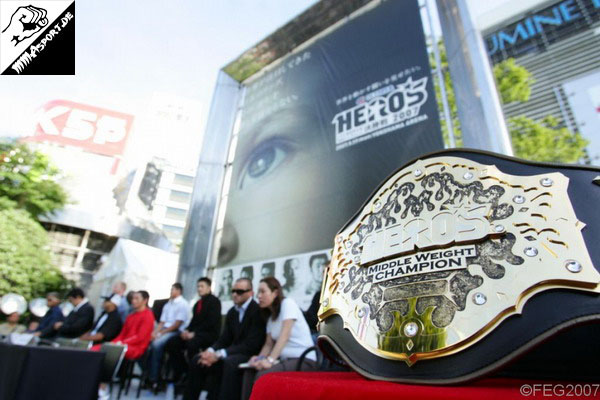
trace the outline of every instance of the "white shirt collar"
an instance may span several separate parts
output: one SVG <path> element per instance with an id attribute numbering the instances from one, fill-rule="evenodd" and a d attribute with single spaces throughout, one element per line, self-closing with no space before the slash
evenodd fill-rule
<path id="1" fill-rule="evenodd" d="M 86 298 L 84 298 L 78 305 L 73 308 L 74 313 L 75 312 L 79 310 L 84 304 L 88 303 L 88 299 Z"/>
<path id="2" fill-rule="evenodd" d="M 236 309 L 236 310 L 240 311 L 240 310 L 245 312 L 249 305 L 252 300 L 252 297 L 248 297 L 250 298 L 244 303 L 240 306 L 235 305 Z"/>
<path id="3" fill-rule="evenodd" d="M 180 302 L 183 299 L 181 295 L 173 299 L 170 299 L 169 302 L 172 303 Z"/>

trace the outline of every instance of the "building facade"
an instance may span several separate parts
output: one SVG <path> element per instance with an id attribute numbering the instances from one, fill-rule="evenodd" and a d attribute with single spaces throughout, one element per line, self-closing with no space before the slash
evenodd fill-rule
<path id="1" fill-rule="evenodd" d="M 128 239 L 174 253 L 183 234 L 193 183 L 193 170 L 202 135 L 198 125 L 200 106 L 194 101 L 157 93 L 150 98 L 144 111 L 133 114 L 66 100 L 53 100 L 43 105 L 34 116 L 36 122 L 33 134 L 21 139 L 49 156 L 64 174 L 60 182 L 69 194 L 70 200 L 65 209 L 42 218 L 40 222 L 48 230 L 55 263 L 68 278 L 85 288 L 90 287 L 94 276 L 119 238 Z"/>
<path id="2" fill-rule="evenodd" d="M 513 103 L 504 105 L 504 113 L 507 118 L 524 115 L 535 120 L 540 120 L 549 115 L 556 117 L 569 131 L 581 133 L 590 143 L 587 149 L 588 157 L 584 161 L 600 166 L 600 1 L 596 0 L 543 1 L 529 10 L 499 22 L 483 30 L 483 35 L 491 61 L 495 64 L 511 57 L 519 64 L 531 72 L 535 81 L 532 86 L 530 101 L 523 103 Z"/>

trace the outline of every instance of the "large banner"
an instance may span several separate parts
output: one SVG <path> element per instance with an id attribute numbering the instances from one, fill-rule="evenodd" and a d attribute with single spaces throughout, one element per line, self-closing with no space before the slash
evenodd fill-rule
<path id="1" fill-rule="evenodd" d="M 261 279 L 270 276 L 277 278 L 282 285 L 284 296 L 293 297 L 303 310 L 309 308 L 313 295 L 320 290 L 324 268 L 330 260 L 330 249 L 277 258 L 266 261 L 231 267 L 218 268 L 218 274 L 214 282 L 214 294 L 222 301 L 224 314 L 233 304 L 231 300 L 231 287 L 234 281 L 240 278 L 248 278 L 253 282 L 253 286 L 257 288 Z"/>
<path id="2" fill-rule="evenodd" d="M 215 274 L 216 290 L 223 300 L 228 299 L 230 283 L 247 271 L 253 270 L 253 280 L 258 283 L 257 275 L 264 265 L 275 265 L 275 275 L 286 288 L 293 281 L 285 272 L 285 261 L 294 259 L 299 263 L 293 284 L 304 289 L 286 293 L 302 305 L 306 306 L 320 285 L 311 283 L 316 275 L 311 272 L 310 262 L 313 255 L 328 254 L 336 233 L 353 215 L 376 187 L 388 176 L 410 159 L 443 147 L 435 97 L 417 0 L 384 2 L 342 24 L 330 33 L 267 67 L 247 81 L 225 217 Z"/>

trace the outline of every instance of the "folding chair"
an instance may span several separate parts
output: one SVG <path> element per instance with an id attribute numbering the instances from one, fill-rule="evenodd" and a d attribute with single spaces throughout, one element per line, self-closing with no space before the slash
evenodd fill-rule
<path id="1" fill-rule="evenodd" d="M 116 378 L 116 376 L 123 361 L 127 349 L 127 345 L 121 345 L 110 343 L 103 343 L 100 348 L 100 352 L 105 354 L 104 360 L 102 368 L 100 381 L 102 382 L 109 383 L 110 387 L 110 392 L 112 392 L 112 385 Z"/>
<path id="2" fill-rule="evenodd" d="M 117 399 L 120 399 L 123 389 L 125 389 L 125 395 L 127 395 L 131 384 L 132 379 L 137 378 L 139 381 L 136 398 L 139 398 L 141 391 L 143 382 L 147 379 L 147 369 L 142 367 L 146 365 L 148 354 L 147 350 L 142 356 L 136 359 L 130 360 L 124 359 L 123 367 Z M 141 374 L 135 374 L 135 364 L 139 362 L 141 369 Z"/>

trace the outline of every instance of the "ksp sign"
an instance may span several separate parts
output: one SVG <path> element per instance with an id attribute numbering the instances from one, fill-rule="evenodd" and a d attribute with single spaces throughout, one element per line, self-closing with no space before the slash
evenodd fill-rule
<path id="1" fill-rule="evenodd" d="M 54 100 L 44 105 L 36 115 L 36 122 L 35 135 L 26 140 L 31 141 L 48 141 L 83 148 L 90 152 L 112 156 L 122 154 L 133 122 L 133 116 L 115 111 L 65 100 Z"/>

